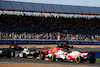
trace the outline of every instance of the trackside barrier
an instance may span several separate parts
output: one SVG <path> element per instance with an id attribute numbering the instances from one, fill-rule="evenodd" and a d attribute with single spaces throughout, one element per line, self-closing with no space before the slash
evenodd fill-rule
<path id="1" fill-rule="evenodd" d="M 69 44 L 82 45 L 100 45 L 100 41 L 71 41 L 57 40 L 44 40 L 46 39 L 41 40 L 27 39 L 0 39 L 0 44 L 59 44 L 64 43 Z"/>

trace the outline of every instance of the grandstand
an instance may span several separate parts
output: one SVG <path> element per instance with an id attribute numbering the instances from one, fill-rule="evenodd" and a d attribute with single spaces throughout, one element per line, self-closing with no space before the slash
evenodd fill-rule
<path id="1" fill-rule="evenodd" d="M 54 40 L 77 41 L 77 40 L 88 41 L 100 41 L 100 23 L 100 18 L 98 17 L 100 14 L 100 7 L 96 7 L 82 6 L 64 5 L 51 4 L 35 3 L 18 2 L 10 1 L 2 1 L 0 0 L 0 9 L 2 13 L 0 16 L 0 36 L 1 34 L 0 39 L 39 39 Z M 42 15 L 37 15 L 34 13 L 39 13 Z M 44 13 L 46 14 L 50 14 L 47 16 L 43 15 Z M 56 16 L 52 14 L 58 14 L 59 16 L 56 15 Z M 19 14 L 14 14 L 17 12 L 19 12 Z M 13 14 L 9 14 L 10 11 Z M 63 14 L 65 16 L 60 16 Z M 7 12 L 9 13 L 5 13 L 3 12 Z M 29 14 L 29 15 L 26 14 L 30 13 Z M 60 39 L 59 37 L 60 35 Z M 90 17 L 87 17 L 88 16 Z"/>

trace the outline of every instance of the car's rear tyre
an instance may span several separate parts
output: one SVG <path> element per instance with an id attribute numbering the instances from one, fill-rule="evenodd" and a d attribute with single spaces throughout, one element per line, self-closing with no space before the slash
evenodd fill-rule
<path id="1" fill-rule="evenodd" d="M 90 56 L 89 59 L 89 63 L 95 63 L 96 62 L 96 58 L 94 56 Z"/>
<path id="2" fill-rule="evenodd" d="M 0 54 L 0 58 L 2 58 L 2 54 Z"/>
<path id="3" fill-rule="evenodd" d="M 61 59 L 61 62 L 64 62 L 64 59 Z"/>
<path id="4" fill-rule="evenodd" d="M 23 54 L 23 58 L 27 58 L 27 56 L 24 52 Z"/>
<path id="5" fill-rule="evenodd" d="M 8 57 L 6 58 L 11 58 L 11 52 L 8 52 L 6 56 Z"/>

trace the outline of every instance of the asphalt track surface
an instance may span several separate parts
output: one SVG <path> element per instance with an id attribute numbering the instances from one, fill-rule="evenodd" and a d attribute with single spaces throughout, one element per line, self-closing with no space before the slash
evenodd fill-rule
<path id="1" fill-rule="evenodd" d="M 61 61 L 53 62 L 41 60 L 38 60 L 34 58 L 33 59 L 21 58 L 16 58 L 14 57 L 10 58 L 2 57 L 4 58 L 0 58 L 0 63 L 25 63 L 38 64 L 46 64 L 55 65 L 59 65 L 72 66 L 83 66 L 96 67 L 100 67 L 100 62 L 93 63 L 85 62 L 81 63 L 71 62 L 59 62 Z M 92 50 L 96 51 L 100 51 L 100 48 L 70 48 L 70 50 L 75 50 L 84 51 L 88 50 L 86 51 L 94 51 Z M 28 48 L 32 51 L 36 49 L 37 50 L 50 49 L 48 48 Z"/>
<path id="2" fill-rule="evenodd" d="M 41 60 L 38 60 L 34 58 L 33 59 L 21 58 L 13 58 L 15 57 L 11 58 L 9 58 L 3 57 L 5 58 L 0 58 L 0 63 L 25 63 L 38 64 L 46 64 L 55 65 L 59 65 L 72 66 L 83 66 L 96 67 L 100 67 L 100 63 L 96 62 L 97 63 L 93 63 L 85 62 L 81 63 L 69 62 L 59 62 L 61 61 L 53 62 Z"/>

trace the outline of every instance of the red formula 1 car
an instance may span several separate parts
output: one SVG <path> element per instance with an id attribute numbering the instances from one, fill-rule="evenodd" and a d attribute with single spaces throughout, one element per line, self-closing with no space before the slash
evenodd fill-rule
<path id="1" fill-rule="evenodd" d="M 50 49 L 42 50 L 41 49 L 40 54 L 37 58 L 38 59 L 43 59 L 44 61 L 45 55 L 47 55 L 49 53 L 55 53 L 56 52 L 60 49 L 68 51 L 69 49 L 68 50 L 69 46 L 68 46 L 64 43 L 62 44 L 57 44 L 57 47 L 55 47 Z"/>
<path id="2" fill-rule="evenodd" d="M 41 50 L 39 55 L 38 55 L 37 59 L 43 59 L 44 60 L 45 59 L 45 55 L 48 55 L 46 54 L 56 52 L 61 48 L 57 47 L 53 47 L 55 48 L 52 48 L 48 50 L 47 49 L 45 50 Z"/>

